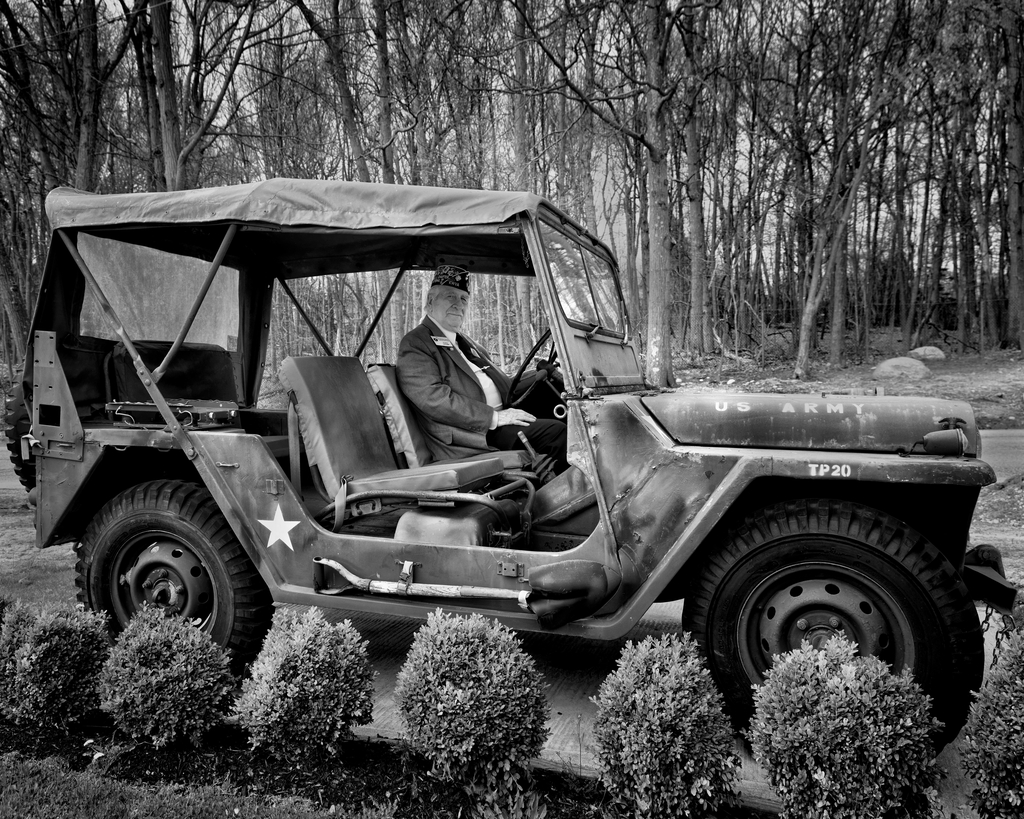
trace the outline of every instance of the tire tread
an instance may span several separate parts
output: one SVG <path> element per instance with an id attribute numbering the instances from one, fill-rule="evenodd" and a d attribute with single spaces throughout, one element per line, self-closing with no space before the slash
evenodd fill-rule
<path id="1" fill-rule="evenodd" d="M 967 717 L 971 691 L 980 686 L 984 659 L 984 645 L 976 611 L 965 584 L 949 561 L 930 541 L 892 515 L 860 504 L 828 498 L 808 498 L 778 503 L 753 512 L 737 523 L 706 557 L 691 581 L 683 613 L 683 628 L 691 632 L 706 654 L 710 653 L 708 632 L 717 589 L 734 567 L 751 554 L 771 545 L 776 540 L 805 534 L 838 537 L 879 551 L 914 576 L 931 599 L 946 626 L 951 662 L 944 688 L 958 693 L 952 702 L 938 709 L 938 716 L 950 723 L 941 738 L 951 740 Z"/>
<path id="2" fill-rule="evenodd" d="M 137 511 L 154 510 L 172 515 L 190 523 L 203 532 L 222 562 L 233 591 L 233 628 L 226 648 L 233 657 L 242 658 L 255 654 L 259 649 L 272 612 L 272 603 L 268 589 L 207 489 L 197 484 L 167 479 L 143 483 L 123 491 L 103 506 L 88 526 L 77 549 L 76 574 L 77 600 L 88 608 L 97 608 L 98 601 L 90 599 L 89 578 L 103 532 L 123 517 Z"/>

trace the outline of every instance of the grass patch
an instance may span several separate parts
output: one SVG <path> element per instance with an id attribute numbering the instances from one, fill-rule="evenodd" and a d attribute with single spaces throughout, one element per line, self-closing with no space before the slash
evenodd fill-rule
<path id="1" fill-rule="evenodd" d="M 134 742 L 114 730 L 111 721 L 98 711 L 70 733 L 16 731 L 12 724 L 0 718 L 0 816 L 65 817 L 205 817 L 244 816 L 291 817 L 318 816 L 407 819 L 454 819 L 468 814 L 466 794 L 431 774 L 429 763 L 400 743 L 360 740 L 341 742 L 338 755 L 311 760 L 288 760 L 249 746 L 246 734 L 237 724 L 225 724 L 212 731 L 201 749 L 179 742 L 159 749 L 147 742 Z M 596 819 L 605 815 L 606 794 L 598 782 L 555 771 L 536 771 L 536 784 L 548 805 L 548 819 Z M 39 797 L 50 810 L 26 814 L 9 806 L 32 803 Z M 721 815 L 720 819 L 756 819 L 760 814 L 740 812 Z M 176 806 L 177 813 L 165 813 L 154 807 L 164 799 Z M 192 812 L 192 806 L 214 806 L 211 812 Z"/>
<path id="2" fill-rule="evenodd" d="M 230 816 L 246 819 L 304 819 L 322 814 L 305 800 L 243 796 L 229 784 L 191 788 L 169 785 L 156 788 L 145 788 L 98 775 L 92 771 L 78 772 L 59 759 L 51 758 L 42 760 L 24 759 L 15 754 L 0 756 L 0 816 L 17 816 L 27 819 L 116 819 L 135 815 L 152 819 L 201 819 Z M 389 805 L 333 815 L 340 817 L 385 818 L 395 815 Z"/>
<path id="3" fill-rule="evenodd" d="M 34 510 L 29 506 L 27 493 L 21 487 L 13 489 L 0 488 L 0 596 L 39 608 L 75 600 L 75 556 L 71 543 L 38 550 L 35 545 Z M 3 474 L 13 474 L 8 462 L 0 461 Z M 1 460 L 7 455 L 0 452 Z"/>

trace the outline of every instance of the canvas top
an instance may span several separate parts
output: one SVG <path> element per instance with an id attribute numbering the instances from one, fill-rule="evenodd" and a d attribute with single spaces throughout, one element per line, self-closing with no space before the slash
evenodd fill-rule
<path id="1" fill-rule="evenodd" d="M 560 211 L 535 194 L 419 186 L 391 185 L 343 181 L 277 178 L 245 184 L 171 192 L 112 194 L 96 194 L 65 187 L 55 189 L 47 196 L 46 209 L 52 230 L 141 225 L 240 223 L 349 229 L 400 228 L 501 223 L 520 213 L 536 214 L 542 206 L 563 217 Z"/>

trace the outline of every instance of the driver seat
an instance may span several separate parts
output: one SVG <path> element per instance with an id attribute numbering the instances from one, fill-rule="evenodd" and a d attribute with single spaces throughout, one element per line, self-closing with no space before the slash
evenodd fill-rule
<path id="1" fill-rule="evenodd" d="M 404 459 L 410 468 L 435 463 L 443 463 L 447 461 L 435 461 L 407 400 L 399 387 L 396 366 L 389 364 L 373 364 L 366 368 L 366 375 L 374 391 L 393 443 L 396 455 L 400 463 Z M 529 454 L 524 450 L 488 451 L 459 461 L 498 458 L 505 469 L 523 469 L 529 462 Z"/>

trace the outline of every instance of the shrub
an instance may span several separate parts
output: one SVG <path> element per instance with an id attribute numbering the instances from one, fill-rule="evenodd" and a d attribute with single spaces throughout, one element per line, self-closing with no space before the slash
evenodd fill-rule
<path id="1" fill-rule="evenodd" d="M 116 726 L 134 738 L 149 738 L 157 748 L 183 738 L 198 746 L 205 732 L 222 721 L 228 710 L 233 683 L 226 654 L 205 632 L 183 618 L 166 616 L 160 609 L 145 607 L 129 621 L 120 635 L 102 671 L 100 687 L 103 708 L 109 712 Z"/>
<path id="2" fill-rule="evenodd" d="M 10 715 L 13 702 L 11 688 L 15 671 L 15 653 L 25 643 L 28 634 L 37 617 L 36 613 L 20 603 L 10 603 L 6 601 L 0 622 L 0 712 Z"/>
<path id="3" fill-rule="evenodd" d="M 548 708 L 541 681 L 532 659 L 524 653 L 517 638 L 505 626 L 476 614 L 469 617 L 446 616 L 438 609 L 418 631 L 396 682 L 394 697 L 413 747 L 431 762 L 433 773 L 445 780 L 459 783 L 470 796 L 473 816 L 543 816 L 545 809 L 533 787 L 528 761 L 539 753 L 548 735 Z"/>
<path id="4" fill-rule="evenodd" d="M 95 612 L 73 609 L 45 610 L 35 617 L 20 607 L 11 607 L 5 614 L 3 633 L 6 653 L 14 649 L 5 687 L 7 715 L 16 723 L 62 728 L 76 721 L 98 705 L 97 687 L 99 674 L 110 647 L 105 616 Z"/>
<path id="5" fill-rule="evenodd" d="M 594 701 L 598 708 L 594 729 L 602 777 L 620 814 L 642 817 L 706 816 L 732 798 L 732 786 L 738 762 L 730 723 L 723 710 L 723 701 L 689 634 L 646 638 L 638 644 L 627 643 L 613 672 L 604 680 Z"/>
<path id="6" fill-rule="evenodd" d="M 755 758 L 766 768 L 769 782 L 783 800 L 782 819 L 858 819 L 885 814 L 889 809 L 901 807 L 912 815 L 927 815 L 937 779 L 930 735 L 940 724 L 929 716 L 930 700 L 912 680 L 909 670 L 897 676 L 878 658 L 856 656 L 855 646 L 837 637 L 817 651 L 805 642 L 802 648 L 778 657 L 764 684 L 755 692 L 755 716 L 748 731 Z"/>
<path id="7" fill-rule="evenodd" d="M 964 769 L 979 784 L 972 793 L 972 804 L 983 819 L 1012 819 L 1024 814 L 1024 696 L 1024 634 L 1018 630 L 1005 639 L 997 662 L 978 692 L 965 728 L 962 755 Z"/>
<path id="8" fill-rule="evenodd" d="M 369 663 L 365 642 L 350 622 L 328 623 L 316 608 L 301 613 L 280 608 L 275 614 L 272 627 L 246 681 L 235 709 L 241 724 L 248 730 L 253 747 L 265 746 L 274 755 L 291 758 L 335 753 L 338 740 L 350 735 L 352 725 L 370 723 L 372 715 L 374 673 Z"/>

